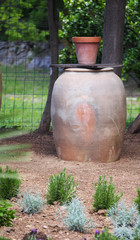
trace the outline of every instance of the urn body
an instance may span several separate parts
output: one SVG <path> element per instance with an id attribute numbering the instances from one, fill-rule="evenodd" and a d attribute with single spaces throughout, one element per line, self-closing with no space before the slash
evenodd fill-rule
<path id="1" fill-rule="evenodd" d="M 113 69 L 107 68 L 100 70 L 93 70 L 78 68 L 74 69 L 66 69 L 60 77 L 56 81 L 54 86 L 52 95 L 51 114 L 54 142 L 55 140 L 56 149 L 58 157 L 64 160 L 104 162 L 112 162 L 118 160 L 120 156 L 122 146 L 125 127 L 126 115 L 126 100 L 124 87 L 121 80 L 113 71 Z"/>

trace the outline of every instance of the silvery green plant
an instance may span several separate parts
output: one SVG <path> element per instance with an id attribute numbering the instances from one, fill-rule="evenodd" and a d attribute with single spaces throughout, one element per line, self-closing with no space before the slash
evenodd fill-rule
<path id="1" fill-rule="evenodd" d="M 89 229 L 94 227 L 93 221 L 92 219 L 88 219 L 85 212 L 85 208 L 83 204 L 77 197 L 73 198 L 71 202 L 67 205 L 65 205 L 65 210 L 59 210 L 60 218 L 61 218 L 63 222 L 69 230 L 83 232 Z M 63 213 L 64 215 L 66 212 L 66 217 L 63 217 Z"/>
<path id="2" fill-rule="evenodd" d="M 43 206 L 45 202 L 44 200 L 37 191 L 33 192 L 26 190 L 22 197 L 20 202 L 21 210 L 22 212 L 27 213 L 31 215 L 32 215 L 40 211 Z"/>
<path id="3" fill-rule="evenodd" d="M 130 240 L 136 240 L 140 239 L 140 215 L 139 215 L 135 204 L 133 204 L 131 208 L 124 203 L 124 201 L 120 201 L 122 202 L 120 203 L 114 207 L 110 208 L 107 212 L 107 214 L 111 219 L 114 226 L 114 235 L 118 237 L 119 239 Z"/>

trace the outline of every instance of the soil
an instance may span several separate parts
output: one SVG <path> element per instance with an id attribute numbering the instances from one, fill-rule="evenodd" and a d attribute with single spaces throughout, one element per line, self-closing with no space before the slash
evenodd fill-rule
<path id="1" fill-rule="evenodd" d="M 26 151 L 31 154 L 26 156 L 26 161 L 13 161 L 0 163 L 3 168 L 7 165 L 13 169 L 17 168 L 20 175 L 21 175 L 22 181 L 20 192 L 23 192 L 27 189 L 36 189 L 41 192 L 42 196 L 45 198 L 49 177 L 53 174 L 57 174 L 65 168 L 66 168 L 66 173 L 72 175 L 78 184 L 78 188 L 77 193 L 79 198 L 83 201 L 88 217 L 92 217 L 94 222 L 95 226 L 89 233 L 84 233 L 74 232 L 67 230 L 58 217 L 57 213 L 58 209 L 58 202 L 51 206 L 46 204 L 40 213 L 35 214 L 31 216 L 20 211 L 20 207 L 18 201 L 20 199 L 12 199 L 13 208 L 17 210 L 17 218 L 13 220 L 13 227 L 1 227 L 0 231 L 0 235 L 15 240 L 22 240 L 25 235 L 35 228 L 40 232 L 44 233 L 47 237 L 51 236 L 52 240 L 84 240 L 85 236 L 89 240 L 93 240 L 94 236 L 95 230 L 103 230 L 108 225 L 111 232 L 112 230 L 112 225 L 104 214 L 104 211 L 100 211 L 96 213 L 92 211 L 93 195 L 95 192 L 93 183 L 97 181 L 99 176 L 105 175 L 108 181 L 111 175 L 113 178 L 113 182 L 116 187 L 117 192 L 123 192 L 124 194 L 122 198 L 124 198 L 126 203 L 132 204 L 137 195 L 136 189 L 140 186 L 140 133 L 131 135 L 129 134 L 125 134 L 123 147 L 121 156 L 119 161 L 111 163 L 78 162 L 61 160 L 57 158 L 52 134 L 46 135 L 48 134 L 41 135 L 36 132 L 33 133 L 30 133 L 20 136 L 0 141 L 1 144 L 18 144 L 29 143 L 30 147 Z"/>

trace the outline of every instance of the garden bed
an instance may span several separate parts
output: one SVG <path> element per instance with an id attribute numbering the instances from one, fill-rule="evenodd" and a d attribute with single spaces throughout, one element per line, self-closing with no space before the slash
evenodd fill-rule
<path id="1" fill-rule="evenodd" d="M 78 184 L 78 188 L 77 192 L 78 196 L 83 202 L 87 211 L 87 216 L 92 217 L 95 227 L 90 233 L 82 233 L 69 231 L 63 225 L 61 220 L 57 218 L 58 203 L 51 206 L 46 204 L 41 212 L 32 216 L 20 212 L 20 208 L 17 199 L 12 199 L 13 208 L 17 210 L 17 218 L 13 220 L 13 227 L 1 227 L 0 231 L 0 235 L 11 239 L 12 240 L 22 240 L 25 234 L 36 228 L 40 232 L 42 232 L 49 236 L 54 240 L 84 240 L 85 236 L 89 240 L 93 240 L 95 230 L 103 230 L 108 225 L 111 232 L 112 230 L 112 226 L 110 222 L 108 222 L 107 218 L 104 214 L 104 211 L 99 210 L 96 214 L 92 209 L 93 199 L 93 195 L 95 191 L 93 183 L 97 182 L 99 176 L 105 175 L 108 181 L 111 175 L 112 176 L 114 185 L 119 193 L 122 192 L 124 193 L 123 197 L 128 204 L 132 204 L 137 195 L 136 189 L 140 186 L 140 134 L 136 134 L 132 135 L 128 134 L 125 135 L 123 148 L 120 160 L 113 163 L 74 162 L 61 160 L 57 158 L 54 144 L 52 134 L 48 135 L 40 135 L 35 132 L 5 140 L 1 140 L 0 143 L 9 145 L 12 144 L 21 144 L 26 143 L 30 144 L 26 151 L 30 153 L 26 157 L 26 161 L 19 161 L 23 159 L 21 158 L 17 162 L 13 156 L 12 161 L 0 163 L 3 168 L 7 165 L 13 169 L 17 168 L 22 180 L 22 183 L 20 188 L 20 192 L 23 192 L 27 189 L 35 189 L 41 192 L 42 197 L 45 197 L 49 178 L 53 174 L 57 174 L 65 168 L 66 168 L 66 173 L 72 175 Z"/>

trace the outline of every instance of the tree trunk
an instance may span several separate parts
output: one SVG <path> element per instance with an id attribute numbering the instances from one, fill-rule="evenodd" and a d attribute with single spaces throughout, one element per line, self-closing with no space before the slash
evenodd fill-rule
<path id="1" fill-rule="evenodd" d="M 127 132 L 132 134 L 135 133 L 140 132 L 140 114 L 139 114 L 134 121 L 135 122 L 131 122 L 133 123 L 128 127 Z"/>
<path id="2" fill-rule="evenodd" d="M 57 0 L 48 0 L 48 21 L 50 34 L 50 38 L 51 56 L 51 60 L 52 64 L 54 64 L 58 63 L 58 25 L 59 17 L 57 9 Z M 50 76 L 49 91 L 47 101 L 45 107 L 40 124 L 38 131 L 41 132 L 49 132 L 50 125 L 51 119 L 50 108 L 51 110 L 51 99 L 53 87 L 56 79 L 57 79 L 58 75 L 58 68 L 54 67 L 53 66 L 50 70 Z"/>
<path id="3" fill-rule="evenodd" d="M 1 106 L 2 94 L 2 75 L 0 71 L 0 108 L 1 110 Z"/>
<path id="4" fill-rule="evenodd" d="M 122 64 L 123 50 L 123 40 L 124 30 L 125 10 L 126 0 L 106 0 L 106 5 L 104 19 L 104 23 L 103 40 L 102 64 Z M 115 68 L 114 72 L 118 75 L 119 75 L 120 77 L 122 68 Z"/>

